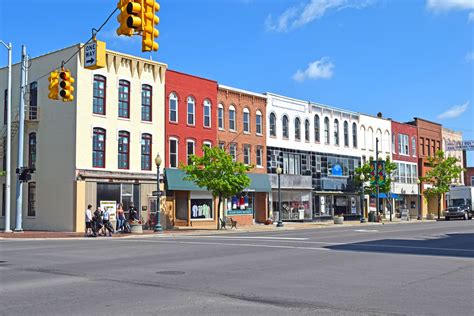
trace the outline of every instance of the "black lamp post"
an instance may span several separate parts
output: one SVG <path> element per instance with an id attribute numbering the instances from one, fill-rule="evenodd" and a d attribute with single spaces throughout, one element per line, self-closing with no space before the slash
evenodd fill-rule
<path id="1" fill-rule="evenodd" d="M 283 170 L 279 167 L 277 167 L 276 171 L 278 179 L 278 201 L 279 219 L 277 225 L 277 227 L 282 227 L 284 226 L 282 220 L 282 215 L 281 196 L 281 191 L 280 178 L 282 171 Z"/>
<path id="2" fill-rule="evenodd" d="M 161 220 L 160 215 L 160 205 L 162 193 L 160 187 L 160 166 L 162 162 L 162 160 L 159 154 L 159 152 L 155 158 L 155 163 L 157 167 L 157 195 L 156 208 L 157 222 L 154 228 L 154 232 L 162 232 Z"/>
<path id="3" fill-rule="evenodd" d="M 364 202 L 365 200 L 364 187 L 365 175 L 363 174 L 361 174 L 359 178 L 360 178 L 361 184 L 361 216 L 360 221 L 361 223 L 365 222 L 364 212 L 365 212 Z"/>
<path id="4" fill-rule="evenodd" d="M 416 219 L 421 220 L 422 218 L 422 184 L 419 178 L 417 180 L 417 184 L 419 185 L 418 206 L 418 218 Z"/>

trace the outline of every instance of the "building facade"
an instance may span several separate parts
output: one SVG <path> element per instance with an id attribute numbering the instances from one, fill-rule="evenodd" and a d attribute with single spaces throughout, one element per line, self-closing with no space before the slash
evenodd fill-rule
<path id="1" fill-rule="evenodd" d="M 453 130 L 443 127 L 442 128 L 442 149 L 444 152 L 446 157 L 454 157 L 458 159 L 457 165 L 460 167 L 464 167 L 464 159 L 462 150 L 452 150 L 452 143 L 457 142 L 463 142 L 463 136 L 462 132 Z M 464 170 L 457 179 L 453 179 L 453 185 L 465 185 L 464 178 Z"/>
<path id="2" fill-rule="evenodd" d="M 31 181 L 23 186 L 23 228 L 30 230 L 84 231 L 84 215 L 87 204 L 98 206 L 123 204 L 126 211 L 132 202 L 139 209 L 142 220 L 146 223 L 151 216 L 150 211 L 157 207 L 151 192 L 156 189 L 156 168 L 153 162 L 156 155 L 164 152 L 164 130 L 155 127 L 164 125 L 164 85 L 166 65 L 161 63 L 111 51 L 106 51 L 106 68 L 94 70 L 85 69 L 83 65 L 83 51 L 73 57 L 67 65 L 75 81 L 74 102 L 65 102 L 48 99 L 48 76 L 43 76 L 59 66 L 59 61 L 66 60 L 78 50 L 79 44 L 71 47 L 32 59 L 29 71 L 29 111 L 25 132 L 25 165 L 34 165 L 36 170 Z M 18 98 L 13 97 L 13 115 L 18 112 Z M 19 65 L 14 65 L 14 81 L 18 79 Z M 6 82 L 1 80 L 0 88 L 4 89 Z M 12 203 L 16 190 L 12 187 Z M 20 92 L 13 90 L 12 95 L 17 96 Z M 12 156 L 12 162 L 16 162 L 18 157 Z M 16 182 L 16 176 L 12 176 L 12 183 Z M 1 68 L 2 78 L 6 70 Z"/>

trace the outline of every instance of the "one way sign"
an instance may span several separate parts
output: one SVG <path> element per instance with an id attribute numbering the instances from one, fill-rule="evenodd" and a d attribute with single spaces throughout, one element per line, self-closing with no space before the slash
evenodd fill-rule
<path id="1" fill-rule="evenodd" d="M 106 51 L 106 43 L 104 42 L 93 39 L 90 43 L 86 44 L 84 48 L 84 68 L 92 70 L 105 67 Z"/>

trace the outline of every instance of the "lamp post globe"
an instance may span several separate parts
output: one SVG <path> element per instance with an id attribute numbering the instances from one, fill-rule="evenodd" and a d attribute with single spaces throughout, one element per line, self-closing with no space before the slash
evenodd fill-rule
<path id="1" fill-rule="evenodd" d="M 159 154 L 158 152 L 155 158 L 155 162 L 157 169 L 157 189 L 156 206 L 155 208 L 157 220 L 154 230 L 156 232 L 162 232 L 161 220 L 160 215 L 160 211 L 161 197 L 162 193 L 160 187 L 160 166 L 162 162 L 162 160 Z"/>
<path id="2" fill-rule="evenodd" d="M 282 215 L 281 196 L 281 192 L 280 177 L 282 173 L 282 169 L 281 167 L 277 167 L 276 171 L 278 180 L 278 206 L 279 204 L 278 211 L 279 216 L 278 220 L 277 227 L 282 227 L 284 226 L 282 220 Z"/>

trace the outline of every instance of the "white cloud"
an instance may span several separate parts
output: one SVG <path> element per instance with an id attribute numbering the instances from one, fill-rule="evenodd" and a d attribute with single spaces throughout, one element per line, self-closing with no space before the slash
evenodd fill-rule
<path id="1" fill-rule="evenodd" d="M 454 10 L 461 10 L 474 9 L 474 1 L 472 0 L 427 0 L 426 5 L 429 10 L 436 12 L 442 12 Z"/>
<path id="2" fill-rule="evenodd" d="M 467 62 L 473 62 L 474 60 L 474 52 L 470 52 L 466 54 L 465 58 Z"/>
<path id="3" fill-rule="evenodd" d="M 361 9 L 373 4 L 378 0 L 311 0 L 306 5 L 291 7 L 286 10 L 278 17 L 274 21 L 272 15 L 268 15 L 265 22 L 265 26 L 268 31 L 285 32 L 301 27 L 315 20 L 323 17 L 328 11 L 338 11 L 349 8 Z"/>
<path id="4" fill-rule="evenodd" d="M 324 57 L 307 65 L 309 66 L 304 70 L 299 70 L 294 74 L 292 78 L 296 81 L 301 82 L 305 81 L 307 79 L 328 79 L 332 77 L 334 73 L 333 70 L 335 66 L 329 57 Z"/>
<path id="5" fill-rule="evenodd" d="M 468 21 L 470 22 L 474 22 L 474 11 L 472 12 L 470 12 L 468 16 Z"/>
<path id="6" fill-rule="evenodd" d="M 453 106 L 449 109 L 437 116 L 439 117 L 436 118 L 441 119 L 449 119 L 456 118 L 463 114 L 468 108 L 470 103 L 471 102 L 467 101 L 465 103 L 461 105 L 457 105 Z"/>

